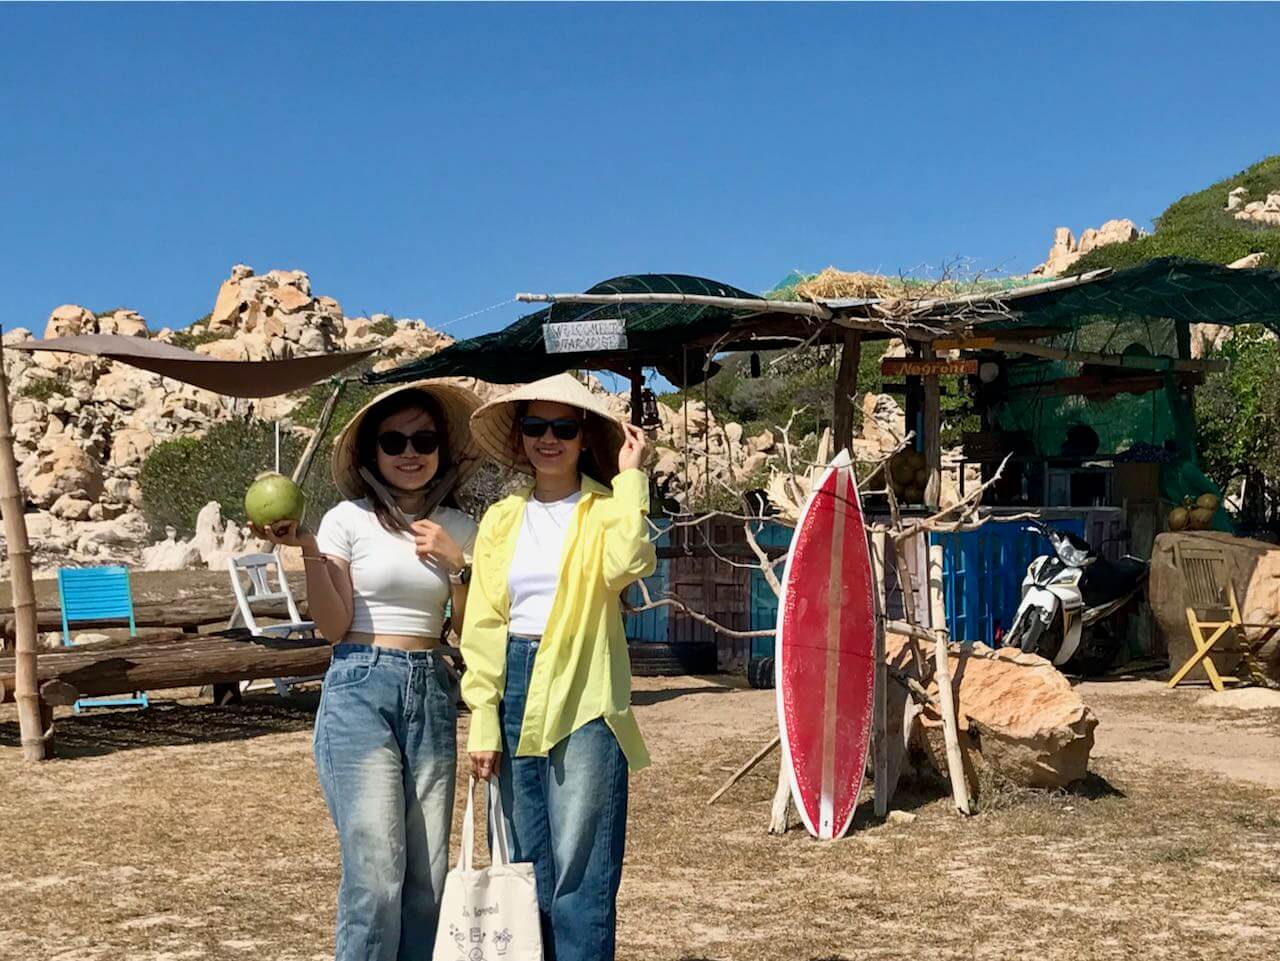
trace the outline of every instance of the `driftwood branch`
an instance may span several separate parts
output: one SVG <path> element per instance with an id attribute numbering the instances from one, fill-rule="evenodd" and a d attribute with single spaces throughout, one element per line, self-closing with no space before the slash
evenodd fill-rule
<path id="1" fill-rule="evenodd" d="M 636 582 L 643 598 L 643 604 L 626 607 L 627 613 L 638 613 L 663 607 L 670 607 L 726 636 L 744 639 L 758 637 L 772 637 L 776 633 L 772 630 L 739 631 L 723 625 L 704 614 L 694 609 L 678 597 L 669 594 L 659 598 L 653 598 L 645 582 L 641 580 Z"/>

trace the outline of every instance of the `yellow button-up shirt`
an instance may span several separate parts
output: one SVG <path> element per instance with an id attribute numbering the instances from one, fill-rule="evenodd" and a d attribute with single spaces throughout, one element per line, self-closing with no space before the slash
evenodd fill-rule
<path id="1" fill-rule="evenodd" d="M 655 571 L 656 553 L 647 530 L 648 478 L 642 471 L 630 469 L 615 476 L 611 489 L 583 476 L 582 493 L 566 535 L 555 596 L 531 675 L 517 756 L 546 756 L 557 743 L 591 720 L 602 717 L 614 733 L 632 771 L 645 767 L 650 760 L 630 705 L 631 673 L 619 595 L 629 584 Z M 469 751 L 501 751 L 498 709 L 504 687 L 509 617 L 508 575 L 532 486 L 493 504 L 480 523 L 460 645 L 466 667 L 460 688 L 471 713 Z"/>

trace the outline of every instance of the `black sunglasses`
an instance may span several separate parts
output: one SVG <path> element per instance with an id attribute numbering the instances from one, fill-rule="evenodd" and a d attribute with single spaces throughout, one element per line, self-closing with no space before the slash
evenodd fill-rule
<path id="1" fill-rule="evenodd" d="M 389 456 L 398 456 L 405 452 L 408 445 L 412 444 L 413 451 L 420 455 L 429 455 L 436 452 L 440 446 L 440 436 L 437 431 L 428 429 L 414 432 L 411 436 L 398 431 L 386 431 L 379 434 L 377 440 L 379 446 L 383 453 Z"/>
<path id="2" fill-rule="evenodd" d="M 521 419 L 520 428 L 525 437 L 533 439 L 542 438 L 549 427 L 555 438 L 565 442 L 577 438 L 582 428 L 581 422 L 572 418 L 564 418 L 548 419 L 532 416 L 526 416 Z"/>

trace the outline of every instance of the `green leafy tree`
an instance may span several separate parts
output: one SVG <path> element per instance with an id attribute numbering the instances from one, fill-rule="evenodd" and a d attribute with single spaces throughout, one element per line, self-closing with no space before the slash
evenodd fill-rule
<path id="1" fill-rule="evenodd" d="M 1251 474 L 1265 478 L 1272 487 L 1280 483 L 1280 380 L 1275 374 L 1280 368 L 1280 342 L 1261 326 L 1245 325 L 1236 328 L 1232 337 L 1213 354 L 1229 363 L 1227 372 L 1210 374 L 1203 386 L 1196 391 L 1197 445 L 1205 471 L 1225 490 L 1242 477 Z"/>

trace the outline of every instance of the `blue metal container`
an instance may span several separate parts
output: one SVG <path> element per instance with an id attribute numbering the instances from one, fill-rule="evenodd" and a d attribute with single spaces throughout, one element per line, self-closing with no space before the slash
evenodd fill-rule
<path id="1" fill-rule="evenodd" d="M 931 544 L 940 544 L 943 549 L 943 583 L 949 633 L 952 639 L 996 646 L 998 637 L 1010 627 L 1021 599 L 1021 584 L 1028 566 L 1035 557 L 1052 552 L 1048 539 L 1023 522 L 992 520 L 976 530 L 931 535 Z M 1053 520 L 1050 526 L 1084 537 L 1083 518 L 1063 518 Z"/>

